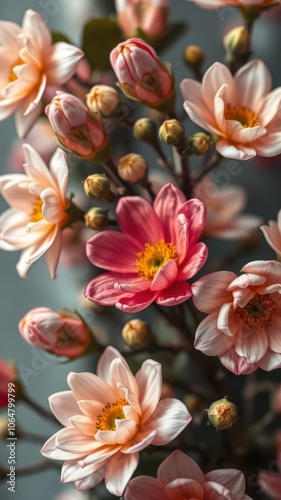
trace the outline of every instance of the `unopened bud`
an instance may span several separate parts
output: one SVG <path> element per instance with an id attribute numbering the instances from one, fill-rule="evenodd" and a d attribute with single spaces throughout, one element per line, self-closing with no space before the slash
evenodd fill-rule
<path id="1" fill-rule="evenodd" d="M 228 61 L 233 59 L 233 56 L 239 56 L 244 55 L 249 53 L 250 47 L 250 37 L 247 29 L 243 26 L 240 26 L 233 29 L 226 34 L 223 38 L 223 44 L 225 48 L 226 52 L 226 58 Z"/>
<path id="2" fill-rule="evenodd" d="M 107 85 L 94 85 L 86 96 L 86 102 L 87 106 L 91 112 L 100 114 L 104 117 L 111 115 L 118 105 L 120 101 L 119 94 L 116 89 Z"/>
<path id="3" fill-rule="evenodd" d="M 135 138 L 142 141 L 153 145 L 158 143 L 158 131 L 156 123 L 152 120 L 148 118 L 139 118 L 134 124 L 133 131 Z"/>
<path id="4" fill-rule="evenodd" d="M 145 160 L 141 155 L 132 153 L 121 158 L 118 164 L 118 171 L 120 178 L 128 182 L 135 183 L 139 182 L 144 179 L 145 179 L 147 171 L 148 166 Z"/>
<path id="5" fill-rule="evenodd" d="M 167 144 L 174 146 L 176 146 L 180 144 L 184 138 L 185 136 L 185 130 L 181 123 L 177 120 L 176 119 L 172 119 L 170 120 L 166 120 L 161 126 L 159 130 L 159 136 L 161 140 Z"/>
<path id="6" fill-rule="evenodd" d="M 196 70 L 200 69 L 203 64 L 205 59 L 205 55 L 203 51 L 199 46 L 195 45 L 191 45 L 187 46 L 184 52 L 183 57 L 185 64 L 190 68 Z"/>
<path id="7" fill-rule="evenodd" d="M 93 174 L 88 176 L 84 182 L 84 189 L 85 193 L 88 197 L 101 200 L 105 200 L 110 202 L 114 200 L 114 196 L 111 190 L 111 186 L 110 181 L 105 174 Z"/>
<path id="8" fill-rule="evenodd" d="M 188 143 L 188 147 L 190 154 L 192 154 L 200 156 L 206 154 L 210 148 L 212 144 L 212 141 L 210 137 L 206 134 L 202 132 L 198 132 L 191 136 Z"/>
<path id="9" fill-rule="evenodd" d="M 108 210 L 103 209 L 98 207 L 95 207 L 88 210 L 84 217 L 85 222 L 86 226 L 90 228 L 90 229 L 99 230 L 103 229 L 108 226 L 109 219 L 108 218 Z"/>
<path id="10" fill-rule="evenodd" d="M 122 336 L 126 343 L 133 347 L 142 346 L 148 345 L 152 338 L 151 328 L 149 324 L 139 319 L 134 319 L 127 322 L 124 326 L 122 332 Z"/>
<path id="11" fill-rule="evenodd" d="M 236 405 L 230 402 L 226 396 L 220 400 L 213 402 L 207 411 L 209 420 L 209 424 L 213 424 L 217 429 L 221 430 L 230 428 L 239 418 Z"/>

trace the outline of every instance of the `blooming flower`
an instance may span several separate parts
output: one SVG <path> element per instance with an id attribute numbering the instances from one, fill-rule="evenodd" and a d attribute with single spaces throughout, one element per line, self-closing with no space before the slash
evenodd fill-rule
<path id="1" fill-rule="evenodd" d="M 41 109 L 40 103 L 47 84 L 59 86 L 67 81 L 73 74 L 79 61 L 83 55 L 82 51 L 76 47 L 64 42 L 52 44 L 51 33 L 41 16 L 29 8 L 24 15 L 22 27 L 12 22 L 0 21 L 0 42 L 2 46 L 0 70 L 1 77 L 0 98 L 0 120 L 3 120 L 16 111 L 16 126 L 19 137 L 24 137 L 40 115 Z"/>
<path id="2" fill-rule="evenodd" d="M 141 30 L 145 34 L 150 37 L 164 36 L 167 28 L 169 11 L 169 0 L 115 0 L 115 4 L 118 22 L 126 38 L 134 36 Z"/>
<path id="3" fill-rule="evenodd" d="M 113 69 L 118 79 L 120 87 L 129 98 L 139 101 L 149 106 L 154 107 L 161 111 L 166 112 L 173 110 L 174 102 L 174 81 L 170 66 L 159 59 L 154 49 L 140 38 L 131 38 L 117 45 L 110 53 L 110 61 Z"/>
<path id="4" fill-rule="evenodd" d="M 221 63 L 214 63 L 206 72 L 201 83 L 187 78 L 181 82 L 181 90 L 184 101 L 184 108 L 189 116 L 195 123 L 218 137 L 216 148 L 223 157 L 246 160 L 257 155 L 268 157 L 278 155 L 281 151 L 281 141 L 280 120 L 279 116 L 281 108 L 281 86 L 269 93 L 271 86 L 271 77 L 269 71 L 261 60 L 253 60 L 240 68 L 233 77 L 229 69 Z"/>
<path id="5" fill-rule="evenodd" d="M 247 264 L 240 270 L 245 273 L 237 277 L 233 272 L 223 271 L 212 273 L 201 278 L 192 285 L 193 301 L 199 310 L 209 314 L 199 325 L 196 332 L 194 347 L 211 356 L 218 355 L 223 365 L 235 374 L 244 374 L 251 373 L 259 367 L 268 371 L 281 367 L 281 308 L 281 265 L 274 261 L 255 261 Z"/>
<path id="6" fill-rule="evenodd" d="M 213 499 L 244 500 L 251 500 L 249 496 L 244 494 L 246 485 L 245 478 L 242 472 L 236 469 L 223 469 L 211 471 L 204 475 L 200 468 L 194 460 L 179 450 L 175 450 L 158 468 L 157 479 L 147 476 L 142 476 L 136 477 L 130 481 L 125 493 L 125 500 L 139 500 L 143 498 L 167 500 L 174 499 Z"/>
<path id="7" fill-rule="evenodd" d="M 246 203 L 246 193 L 243 188 L 236 186 L 221 188 L 214 183 L 210 177 L 204 177 L 195 187 L 193 191 L 193 196 L 204 202 L 207 208 L 206 224 L 204 230 L 204 234 L 215 237 L 225 239 L 244 239 L 249 238 L 254 231 L 258 228 L 262 220 L 260 217 L 251 215 L 237 215 L 244 207 Z"/>
<path id="8" fill-rule="evenodd" d="M 207 249 L 205 244 L 198 241 L 204 227 L 206 214 L 205 206 L 201 201 L 194 199 L 186 201 L 184 194 L 172 184 L 167 184 L 159 192 L 155 199 L 153 206 L 147 201 L 137 196 L 131 197 L 124 197 L 119 200 L 116 210 L 116 218 L 122 233 L 110 230 L 106 230 L 95 235 L 87 242 L 86 249 L 88 258 L 95 265 L 111 271 L 95 278 L 86 286 L 85 295 L 89 300 L 102 305 L 114 305 L 119 309 L 128 312 L 136 312 L 145 308 L 155 300 L 157 304 L 168 306 L 176 305 L 188 299 L 191 295 L 191 286 L 186 280 L 195 275 L 205 262 L 207 257 Z"/>
<path id="9" fill-rule="evenodd" d="M 50 171 L 38 153 L 27 143 L 23 146 L 25 159 L 25 174 L 9 174 L 0 176 L 0 192 L 11 208 L 3 212 L 0 217 L 0 249 L 10 251 L 23 250 L 17 268 L 19 275 L 24 278 L 30 266 L 46 252 L 47 266 L 51 277 L 55 279 L 55 274 L 61 249 L 61 230 L 68 220 L 68 216 L 65 211 L 69 204 L 69 200 L 65 197 L 68 181 L 68 169 L 63 151 L 58 148 L 50 160 Z"/>
<path id="10" fill-rule="evenodd" d="M 281 210 L 279 210 L 277 217 L 277 222 L 272 220 L 269 221 L 269 225 L 268 226 L 264 225 L 260 227 L 262 231 L 267 242 L 270 246 L 276 253 L 278 258 L 281 258 Z"/>
<path id="11" fill-rule="evenodd" d="M 14 383 L 17 378 L 17 371 L 15 367 L 10 363 L 8 363 L 2 359 L 0 357 L 0 408 L 8 405 L 8 384 L 10 383 Z M 11 392 L 14 398 L 15 396 L 15 392 Z"/>
<path id="12" fill-rule="evenodd" d="M 96 375 L 89 373 L 70 373 L 67 380 L 71 390 L 54 394 L 50 398 L 50 406 L 56 417 L 65 427 L 50 438 L 45 444 L 41 452 L 48 458 L 65 460 L 62 470 L 62 482 L 74 482 L 77 490 L 88 490 L 104 479 L 107 489 L 116 496 L 121 496 L 138 463 L 139 452 L 151 444 L 159 446 L 169 443 L 190 423 L 191 417 L 185 405 L 177 399 L 164 399 L 160 401 L 161 389 L 161 364 L 152 360 L 146 360 L 134 377 L 126 361 L 116 349 L 110 346 L 106 348 L 99 361 Z"/>
<path id="13" fill-rule="evenodd" d="M 71 359 L 83 355 L 87 346 L 91 340 L 91 336 L 88 328 L 84 322 L 77 316 L 66 311 L 57 312 L 45 307 L 38 307 L 29 311 L 19 322 L 19 332 L 26 341 L 35 347 L 43 349 L 59 356 L 65 356 Z"/>
<path id="14" fill-rule="evenodd" d="M 193 1 L 199 6 L 206 9 L 216 9 L 232 5 L 240 7 L 244 9 L 255 7 L 259 8 L 260 10 L 267 9 L 271 6 L 276 6 L 279 2 L 279 0 L 221 0 L 186 0 L 189 1 Z"/>

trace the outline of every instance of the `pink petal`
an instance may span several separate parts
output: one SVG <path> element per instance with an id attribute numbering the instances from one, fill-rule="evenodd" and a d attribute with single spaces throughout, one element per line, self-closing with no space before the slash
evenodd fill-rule
<path id="1" fill-rule="evenodd" d="M 216 62 L 207 70 L 203 77 L 202 82 L 202 92 L 204 99 L 206 103 L 213 103 L 213 102 L 218 90 L 223 86 L 221 85 L 226 85 L 224 93 L 224 100 L 227 102 L 233 102 L 237 99 L 237 95 L 235 83 L 230 71 L 226 66 L 218 62 Z"/>
<path id="2" fill-rule="evenodd" d="M 256 261 L 253 261 L 245 265 L 241 270 L 241 272 L 260 275 L 266 278 L 267 284 L 275 284 L 281 282 L 281 267 L 279 263 L 275 261 L 265 261 L 260 260 Z"/>
<path id="3" fill-rule="evenodd" d="M 61 198 L 63 201 L 65 198 L 68 185 L 69 171 L 68 166 L 66 162 L 66 155 L 62 149 L 57 148 L 50 160 L 50 171 L 53 179 L 60 192 Z"/>
<path id="4" fill-rule="evenodd" d="M 166 482 L 172 481 L 178 478 L 191 478 L 197 482 L 197 483 L 201 484 L 205 481 L 205 477 L 200 468 L 194 460 L 183 452 L 179 450 L 175 450 L 170 454 L 168 458 L 164 460 L 158 469 L 157 476 L 160 480 L 161 479 Z"/>
<path id="5" fill-rule="evenodd" d="M 142 428 L 145 432 L 156 430 L 156 434 L 152 442 L 152 444 L 159 446 L 169 443 L 179 435 L 190 422 L 192 418 L 185 405 L 179 400 L 171 398 L 167 398 L 159 401 L 156 409 Z"/>
<path id="6" fill-rule="evenodd" d="M 44 161 L 37 151 L 29 144 L 23 144 L 23 150 L 24 154 L 25 162 L 23 166 L 25 170 L 26 175 L 32 180 L 43 187 L 52 186 L 55 190 L 56 186 L 49 170 Z"/>
<path id="7" fill-rule="evenodd" d="M 51 459 L 58 460 L 69 460 L 82 458 L 85 454 L 84 450 L 82 451 L 78 451 L 71 453 L 64 451 L 60 449 L 56 446 L 56 442 L 58 435 L 63 431 L 61 430 L 60 430 L 48 439 L 44 445 L 41 450 L 41 454 L 46 457 Z"/>
<path id="8" fill-rule="evenodd" d="M 75 72 L 78 64 L 80 60 L 85 54 L 78 48 L 68 43 L 63 42 L 59 42 L 49 47 L 45 54 L 46 64 L 46 69 L 45 71 L 47 79 L 49 85 L 59 86 L 63 84 L 69 80 Z"/>
<path id="9" fill-rule="evenodd" d="M 231 303 L 227 303 L 223 304 L 219 311 L 217 322 L 217 328 L 225 334 L 229 336 L 235 336 L 236 333 L 239 326 L 239 324 L 236 319 L 234 314 L 233 313 L 233 304 Z"/>
<path id="10" fill-rule="evenodd" d="M 205 225 L 206 219 L 206 207 L 204 203 L 200 200 L 196 199 L 191 199 L 184 203 L 181 207 L 178 214 L 184 214 L 188 222 L 189 228 L 188 226 L 189 244 L 190 247 L 197 242 L 202 233 Z"/>
<path id="11" fill-rule="evenodd" d="M 71 460 L 65 461 L 62 467 L 61 478 L 61 482 L 64 483 L 79 481 L 87 477 L 92 477 L 92 475 L 101 470 L 103 466 L 103 463 L 99 463 L 95 465 L 91 464 L 83 468 L 79 467 L 76 461 Z"/>
<path id="12" fill-rule="evenodd" d="M 59 432 L 56 438 L 55 445 L 63 451 L 73 454 L 81 454 L 85 455 L 93 452 L 96 448 L 100 448 L 101 445 L 91 437 L 85 435 L 80 432 L 76 429 L 72 427 L 66 427 Z"/>
<path id="13" fill-rule="evenodd" d="M 36 12 L 30 9 L 28 9 L 25 13 L 22 23 L 23 30 L 28 33 L 34 45 L 38 51 L 44 52 L 48 47 L 51 43 L 51 34 L 49 29 L 42 17 Z"/>
<path id="14" fill-rule="evenodd" d="M 110 273 L 104 273 L 95 278 L 89 282 L 85 289 L 84 295 L 88 299 L 95 303 L 107 306 L 115 305 L 117 301 L 121 298 L 129 296 L 128 292 L 124 292 L 116 287 L 115 286 L 118 275 L 113 275 L 115 274 L 108 272 Z M 123 283 L 125 280 L 123 275 L 123 277 Z"/>
<path id="15" fill-rule="evenodd" d="M 262 109 L 261 110 L 259 114 L 259 120 L 262 126 L 264 127 L 268 125 L 278 113 L 281 101 L 281 88 L 279 87 L 267 94 L 264 100 Z"/>
<path id="16" fill-rule="evenodd" d="M 69 426 L 69 418 L 75 415 L 81 415 L 81 411 L 78 406 L 76 401 L 71 391 L 65 391 L 59 392 L 54 394 L 49 397 L 49 404 L 52 411 L 55 416 L 60 423 L 65 426 Z"/>
<path id="17" fill-rule="evenodd" d="M 174 220 L 178 212 L 182 205 L 186 202 L 186 198 L 181 190 L 169 182 L 168 184 L 164 185 L 157 194 L 153 206 L 155 211 L 159 218 L 162 222 L 164 230 L 164 238 L 166 242 L 171 242 L 173 237 L 174 229 Z"/>
<path id="18" fill-rule="evenodd" d="M 125 312 L 129 312 L 131 313 L 138 312 L 144 309 L 150 305 L 154 301 L 158 294 L 149 290 L 133 294 L 135 295 L 125 297 L 125 296 L 119 298 L 115 305 L 119 309 Z"/>
<path id="19" fill-rule="evenodd" d="M 134 244 L 138 249 L 137 251 L 143 250 L 144 243 L 152 243 L 154 240 L 159 241 L 164 237 L 162 224 L 149 202 L 137 196 L 132 197 L 125 197 L 120 199 L 116 208 L 116 216 L 119 227 L 126 235 L 134 239 Z"/>
<path id="20" fill-rule="evenodd" d="M 136 266 L 137 254 L 140 250 L 125 234 L 112 230 L 105 230 L 107 231 L 97 233 L 88 240 L 86 244 L 86 252 L 87 256 L 92 263 L 98 267 L 106 269 L 113 272 L 130 273 L 136 273 Z"/>
<path id="21" fill-rule="evenodd" d="M 257 363 L 257 366 L 267 371 L 271 371 L 278 368 L 281 368 L 281 354 L 273 352 L 269 348 L 266 353 L 262 359 Z"/>
<path id="22" fill-rule="evenodd" d="M 140 500 L 140 498 L 146 498 L 150 500 L 169 500 L 169 497 L 165 494 L 165 490 L 166 482 L 162 481 L 158 479 L 147 476 L 139 476 L 132 479 L 129 483 L 126 489 L 124 496 L 125 500 Z"/>
<path id="23" fill-rule="evenodd" d="M 138 388 L 136 380 L 131 371 L 126 361 L 118 357 L 111 362 L 109 372 L 110 370 L 109 377 L 110 381 L 109 384 L 113 389 L 117 389 L 120 384 L 130 389 L 135 396 L 138 397 Z"/>
<path id="24" fill-rule="evenodd" d="M 239 143 L 246 144 L 250 143 L 257 140 L 261 137 L 264 136 L 267 132 L 266 128 L 260 126 L 256 126 L 254 127 L 242 128 L 233 134 L 232 133 L 231 140 L 232 140 Z"/>
<path id="25" fill-rule="evenodd" d="M 125 444 L 131 440 L 135 435 L 137 433 L 138 427 L 135 422 L 136 421 L 130 420 L 118 420 L 120 421 L 116 421 L 116 443 L 121 444 Z"/>
<path id="26" fill-rule="evenodd" d="M 151 282 L 142 277 L 135 274 L 131 275 L 125 275 L 121 276 L 118 278 L 121 282 L 117 281 L 114 285 L 114 288 L 123 292 L 126 292 L 126 294 L 139 292 L 147 290 L 150 288 L 150 284 Z"/>
<path id="27" fill-rule="evenodd" d="M 264 225 L 260 227 L 261 231 L 262 231 L 265 238 L 270 247 L 280 256 L 281 256 L 281 233 L 278 226 L 277 222 L 273 221 L 269 221 L 268 226 Z"/>
<path id="28" fill-rule="evenodd" d="M 138 464 L 139 458 L 139 453 L 134 453 L 127 455 L 119 453 L 112 457 L 109 461 L 106 471 L 105 476 L 105 484 L 107 489 L 110 493 L 119 497 L 122 495 L 126 487 Z"/>
<path id="29" fill-rule="evenodd" d="M 236 499 L 240 498 L 242 499 L 245 492 L 246 484 L 244 475 L 241 471 L 234 469 L 221 469 L 217 470 L 214 470 L 206 474 L 205 477 L 206 480 L 218 483 L 222 485 L 230 491 L 232 496 L 235 496 Z"/>
<path id="30" fill-rule="evenodd" d="M 184 102 L 183 106 L 185 110 L 193 122 L 205 129 L 209 130 L 211 132 L 216 134 L 221 135 L 221 132 L 218 128 L 215 119 L 214 113 L 212 108 L 213 102 L 211 101 L 205 101 L 202 92 L 202 86 L 200 83 L 190 79 L 185 79 L 181 82 L 180 87 Z"/>
<path id="31" fill-rule="evenodd" d="M 115 393 L 113 389 L 96 375 L 91 373 L 83 372 L 85 373 L 78 373 L 70 372 L 67 378 L 67 382 L 73 393 L 74 397 L 77 401 L 82 400 L 87 400 L 91 398 L 105 405 L 110 401 L 115 401 Z"/>
<path id="32" fill-rule="evenodd" d="M 42 108 L 41 104 L 37 105 L 28 115 L 25 115 L 26 109 L 29 104 L 35 99 L 35 95 L 28 98 L 30 99 L 25 99 L 17 109 L 15 116 L 15 123 L 16 129 L 18 136 L 22 139 L 26 137 L 32 128 L 35 124 L 40 115 Z M 43 80 L 43 84 L 45 83 Z"/>
<path id="33" fill-rule="evenodd" d="M 267 328 L 266 326 L 266 331 L 268 336 L 268 340 L 269 348 L 273 351 L 277 353 L 281 354 L 281 331 L 280 316 L 278 317 L 273 317 L 271 321 L 271 323 Z"/>
<path id="34" fill-rule="evenodd" d="M 269 133 L 262 137 L 257 140 L 255 144 L 255 149 L 258 155 L 266 157 L 270 157 L 278 155 L 281 153 L 281 132 L 279 131 L 277 132 Z"/>
<path id="35" fill-rule="evenodd" d="M 122 453 L 127 454 L 135 453 L 140 451 L 144 449 L 152 443 L 156 434 L 156 430 L 154 430 L 150 431 L 149 429 L 147 430 L 138 432 L 131 441 L 122 447 Z"/>
<path id="36" fill-rule="evenodd" d="M 218 271 L 220 272 L 211 273 L 204 276 L 191 285 L 193 297 L 193 301 L 196 307 L 202 312 L 209 313 L 218 308 L 225 302 L 231 301 L 231 294 L 227 292 L 227 288 L 229 285 L 236 277 L 234 273 L 226 271 Z"/>
<path id="37" fill-rule="evenodd" d="M 156 299 L 156 303 L 160 305 L 167 306 L 171 306 L 179 304 L 190 298 L 192 296 L 191 287 L 189 283 L 185 281 L 177 281 L 168 288 L 166 290 L 162 290 L 158 295 Z"/>
<path id="38" fill-rule="evenodd" d="M 95 435 L 96 431 L 96 426 L 92 419 L 86 416 L 82 415 L 78 415 L 74 416 L 69 419 L 72 426 L 78 430 L 78 431 L 87 436 L 92 437 Z"/>
<path id="39" fill-rule="evenodd" d="M 205 497 L 209 500 L 230 500 L 231 498 L 231 492 L 226 488 L 224 486 L 214 482 L 210 481 L 207 481 L 209 482 L 205 482 L 202 486 L 204 491 L 204 495 L 203 499 Z"/>
<path id="40" fill-rule="evenodd" d="M 186 499 L 188 498 L 191 499 L 195 498 L 199 500 L 204 498 L 204 492 L 202 486 L 192 479 L 181 478 L 177 478 L 170 482 L 165 488 L 165 492 L 171 500 Z"/>
<path id="41" fill-rule="evenodd" d="M 177 254 L 178 255 L 177 262 L 179 266 L 186 256 L 188 251 L 189 237 L 189 223 L 186 217 L 182 212 L 174 219 L 174 238 Z"/>
<path id="42" fill-rule="evenodd" d="M 239 356 L 236 352 L 234 348 L 232 348 L 226 352 L 222 355 L 220 356 L 220 360 L 223 365 L 229 370 L 236 375 L 247 374 L 251 373 L 257 369 L 258 365 L 254 363 L 250 364 L 245 360 L 245 358 Z"/>
<path id="43" fill-rule="evenodd" d="M 92 474 L 85 478 L 81 480 L 79 480 L 74 483 L 77 490 L 80 491 L 85 491 L 93 488 L 98 484 L 104 479 L 105 471 L 106 471 L 107 463 L 103 466 L 104 462 L 97 464 L 97 470 Z M 98 465 L 102 467 L 98 468 Z"/>
<path id="44" fill-rule="evenodd" d="M 210 356 L 222 355 L 232 347 L 234 341 L 233 337 L 226 335 L 219 330 L 218 331 L 217 325 L 218 311 L 215 311 L 207 316 L 199 325 L 196 331 L 195 338 L 194 347 L 199 350 Z"/>
<path id="45" fill-rule="evenodd" d="M 58 231 L 58 232 L 50 248 L 47 250 L 46 255 L 46 260 L 47 268 L 51 277 L 51 279 L 55 279 L 56 277 L 56 271 L 58 264 L 62 246 L 62 236 L 61 231 Z"/>
<path id="46" fill-rule="evenodd" d="M 257 330 L 243 330 L 241 327 L 236 334 L 234 347 L 238 355 L 244 357 L 248 363 L 256 363 L 261 360 L 266 353 L 268 346 L 268 337 L 264 329 L 261 328 Z"/>
<path id="47" fill-rule="evenodd" d="M 249 108 L 256 113 L 259 114 L 262 102 L 262 98 L 270 91 L 271 85 L 271 77 L 269 72 L 262 60 L 255 59 L 251 61 L 240 68 L 235 75 L 235 79 L 239 96 L 238 99 L 239 103 Z"/>
<path id="48" fill-rule="evenodd" d="M 175 261 L 174 260 L 170 260 L 164 264 L 157 272 L 151 283 L 150 287 L 151 291 L 157 291 L 165 289 L 169 287 L 176 280 L 178 272 L 178 267 Z"/>
<path id="49" fill-rule="evenodd" d="M 225 140 L 219 140 L 216 145 L 217 150 L 223 157 L 238 160 L 247 160 L 256 156 L 256 146 L 255 144 L 255 149 L 251 148 L 248 147 L 248 148 L 240 144 L 237 147 L 232 144 L 229 143 Z"/>
<path id="50" fill-rule="evenodd" d="M 139 393 L 139 403 L 141 407 L 142 413 L 142 425 L 149 418 L 156 408 L 158 404 L 161 395 L 162 385 L 162 368 L 160 363 L 154 361 L 149 359 L 144 362 L 141 367 L 138 371 L 135 376 L 136 381 L 138 385 Z"/>
<path id="51" fill-rule="evenodd" d="M 270 496 L 271 499 L 279 500 L 280 498 L 281 484 L 281 476 L 272 474 L 265 471 L 260 471 L 258 477 L 258 483 L 259 485 L 266 494 Z"/>
<path id="52" fill-rule="evenodd" d="M 208 249 L 205 243 L 200 242 L 191 246 L 190 250 L 182 263 L 179 267 L 178 273 L 177 280 L 185 280 L 190 278 L 194 276 L 202 267 L 205 263 L 207 259 L 208 255 Z"/>

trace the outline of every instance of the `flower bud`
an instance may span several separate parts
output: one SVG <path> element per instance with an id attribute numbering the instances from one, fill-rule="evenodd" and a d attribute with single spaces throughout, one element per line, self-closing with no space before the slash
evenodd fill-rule
<path id="1" fill-rule="evenodd" d="M 161 140 L 167 144 L 174 146 L 176 146 L 180 144 L 184 138 L 185 136 L 185 130 L 181 123 L 178 120 L 174 119 L 170 119 L 172 120 L 168 120 L 164 121 L 159 130 L 159 136 Z"/>
<path id="2" fill-rule="evenodd" d="M 139 140 L 153 145 L 158 143 L 158 131 L 156 123 L 152 120 L 148 118 L 139 118 L 134 124 L 133 131 L 135 138 Z"/>
<path id="3" fill-rule="evenodd" d="M 230 402 L 226 396 L 220 400 L 213 402 L 207 411 L 209 420 L 209 424 L 213 424 L 217 429 L 221 430 L 229 428 L 236 422 L 239 418 L 236 405 Z"/>
<path id="4" fill-rule="evenodd" d="M 9 387 L 8 384 L 12 383 L 14 384 L 12 388 L 13 389 L 15 389 L 15 383 L 17 379 L 17 371 L 14 365 L 5 361 L 2 359 L 0 359 L 0 408 L 8 405 L 8 391 Z M 15 396 L 15 392 L 13 391 L 10 393 L 14 396 Z"/>
<path id="5" fill-rule="evenodd" d="M 73 95 L 59 91 L 57 91 L 57 94 L 46 108 L 45 111 L 48 117 L 52 127 L 62 147 L 82 158 L 106 162 L 110 157 L 108 146 L 108 138 L 102 122 L 98 114 L 91 114 L 83 102 Z"/>
<path id="6" fill-rule="evenodd" d="M 148 166 L 145 160 L 141 155 L 132 153 L 123 157 L 119 160 L 118 167 L 118 171 L 120 178 L 128 182 L 137 183 L 142 180 L 146 178 L 147 170 Z"/>
<path id="7" fill-rule="evenodd" d="M 117 45 L 110 53 L 110 61 L 118 79 L 120 87 L 127 97 L 164 112 L 169 113 L 174 111 L 175 91 L 173 74 L 170 65 L 161 61 L 153 48 L 141 39 L 137 38 L 131 38 Z"/>
<path id="8" fill-rule="evenodd" d="M 134 0 L 115 0 L 118 23 L 126 39 L 138 34 L 139 30 L 149 37 L 159 37 L 164 35 L 167 29 L 169 10 L 169 0 L 140 0 L 137 2 Z"/>
<path id="9" fill-rule="evenodd" d="M 193 135 L 189 138 L 188 147 L 190 154 L 198 155 L 198 156 L 206 154 L 210 148 L 212 144 L 212 141 L 210 137 L 206 134 L 202 132 L 198 132 Z"/>
<path id="10" fill-rule="evenodd" d="M 149 324 L 139 319 L 134 319 L 127 322 L 124 326 L 122 330 L 122 336 L 126 343 L 132 347 L 136 347 L 145 346 L 149 344 L 152 338 L 151 328 Z"/>
<path id="11" fill-rule="evenodd" d="M 94 85 L 86 96 L 86 103 L 89 109 L 93 113 L 98 113 L 105 117 L 111 115 L 118 105 L 120 101 L 119 94 L 117 90 L 107 85 Z"/>
<path id="12" fill-rule="evenodd" d="M 184 52 L 183 57 L 185 64 L 190 68 L 194 70 L 199 70 L 203 64 L 205 59 L 205 55 L 203 51 L 199 46 L 194 45 L 191 45 L 187 46 Z"/>
<path id="13" fill-rule="evenodd" d="M 85 193 L 88 197 L 101 200 L 105 200 L 110 202 L 114 200 L 114 196 L 111 190 L 111 186 L 109 178 L 104 174 L 93 174 L 88 176 L 84 182 L 84 189 Z"/>
<path id="14" fill-rule="evenodd" d="M 66 311 L 61 311 L 57 312 L 45 307 L 39 307 L 29 311 L 20 321 L 18 327 L 20 333 L 25 340 L 32 345 L 38 348 L 43 349 L 58 356 L 63 356 L 72 359 L 76 358 L 84 354 L 87 347 L 91 339 L 90 331 L 87 326 L 78 316 Z"/>
<path id="15" fill-rule="evenodd" d="M 247 29 L 243 26 L 240 26 L 233 29 L 226 34 L 223 38 L 223 44 L 225 48 L 226 52 L 226 59 L 231 60 L 235 56 L 239 56 L 244 55 L 249 53 L 250 47 L 250 37 Z"/>
<path id="16" fill-rule="evenodd" d="M 98 207 L 94 207 L 94 208 L 89 209 L 85 215 L 84 216 L 86 226 L 90 228 L 90 229 L 99 230 L 103 229 L 108 226 L 109 219 L 108 216 L 108 210 L 103 209 Z"/>

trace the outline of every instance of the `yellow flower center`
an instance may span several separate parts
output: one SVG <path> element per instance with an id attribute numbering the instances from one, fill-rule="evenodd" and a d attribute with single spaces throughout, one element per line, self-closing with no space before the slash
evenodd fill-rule
<path id="1" fill-rule="evenodd" d="M 18 77 L 15 73 L 14 71 L 14 67 L 17 66 L 24 64 L 25 64 L 25 62 L 19 58 L 13 65 L 11 69 L 9 77 L 9 81 L 12 82 L 18 79 Z"/>
<path id="2" fill-rule="evenodd" d="M 121 420 L 126 418 L 123 411 L 123 407 L 128 404 L 127 399 L 121 398 L 113 403 L 107 403 L 103 409 L 102 414 L 97 416 L 97 420 L 96 427 L 97 431 L 101 430 L 102 431 L 112 430 L 116 430 L 116 425 L 115 420 L 117 419 Z"/>
<path id="3" fill-rule="evenodd" d="M 269 294 L 264 295 L 260 295 L 256 294 L 248 303 L 244 308 L 237 307 L 235 311 L 236 317 L 241 324 L 248 329 L 256 329 L 264 327 L 270 326 L 271 322 L 271 318 L 276 314 L 275 310 L 276 304 L 272 298 Z"/>
<path id="4" fill-rule="evenodd" d="M 138 275 L 143 277 L 147 280 L 152 280 L 156 274 L 159 269 L 164 266 L 165 263 L 171 259 L 177 261 L 177 254 L 175 246 L 171 243 L 167 243 L 163 240 L 159 241 L 154 241 L 153 245 L 149 243 L 144 244 L 145 250 L 137 254 L 136 266 Z"/>
<path id="5" fill-rule="evenodd" d="M 43 219 L 42 208 L 43 202 L 41 198 L 37 198 L 33 206 L 33 211 L 32 215 L 30 219 L 30 222 L 37 222 Z"/>
<path id="6" fill-rule="evenodd" d="M 257 116 L 251 109 L 246 107 L 239 104 L 234 104 L 227 103 L 224 112 L 224 116 L 226 120 L 235 120 L 241 123 L 244 129 L 250 127 L 255 127 L 260 125 L 260 123 Z"/>

